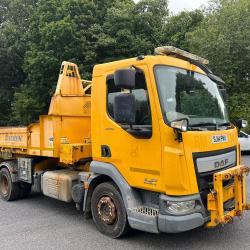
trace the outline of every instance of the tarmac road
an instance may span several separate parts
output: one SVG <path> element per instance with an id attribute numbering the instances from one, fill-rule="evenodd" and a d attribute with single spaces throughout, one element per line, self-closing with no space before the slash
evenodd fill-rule
<path id="1" fill-rule="evenodd" d="M 242 220 L 236 219 L 233 224 L 213 229 L 207 229 L 201 228 L 180 234 L 161 234 L 157 235 L 136 231 L 132 231 L 129 235 L 122 239 L 116 240 L 111 239 L 99 233 L 91 220 L 84 220 L 81 212 L 76 211 L 73 204 L 68 204 L 45 197 L 33 194 L 30 198 L 14 202 L 8 203 L 0 200 L 0 250 L 20 250 L 39 249 L 43 250 L 54 249 L 92 249 L 92 250 L 105 249 L 171 249 L 250 249 L 250 212 L 245 215 Z M 250 156 L 243 156 L 243 163 L 250 166 Z M 250 200 L 250 177 L 248 177 L 248 200 Z"/>

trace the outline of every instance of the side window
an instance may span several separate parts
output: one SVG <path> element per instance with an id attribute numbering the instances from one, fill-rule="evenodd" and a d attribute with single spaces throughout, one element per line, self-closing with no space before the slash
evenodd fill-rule
<path id="1" fill-rule="evenodd" d="M 85 91 L 85 95 L 91 95 L 92 86 L 89 86 L 84 89 Z"/>
<path id="2" fill-rule="evenodd" d="M 145 75 L 141 72 L 137 72 L 136 75 L 136 84 L 135 89 L 132 90 L 133 95 L 134 94 L 136 102 L 136 122 L 135 126 L 138 125 L 146 125 L 151 126 L 152 124 L 151 112 L 150 108 L 149 97 L 147 89 Z M 114 75 L 111 75 L 107 77 L 107 111 L 111 118 L 114 118 L 114 113 L 113 108 L 115 96 L 121 94 L 119 93 L 124 92 L 128 91 L 123 89 L 115 87 L 114 79 Z"/>

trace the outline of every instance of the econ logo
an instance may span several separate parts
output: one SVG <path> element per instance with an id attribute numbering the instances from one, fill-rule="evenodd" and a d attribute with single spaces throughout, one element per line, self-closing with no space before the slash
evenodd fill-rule
<path id="1" fill-rule="evenodd" d="M 22 136 L 14 135 L 8 136 L 10 135 L 6 135 L 5 137 L 5 141 L 14 142 L 21 142 L 22 140 Z"/>

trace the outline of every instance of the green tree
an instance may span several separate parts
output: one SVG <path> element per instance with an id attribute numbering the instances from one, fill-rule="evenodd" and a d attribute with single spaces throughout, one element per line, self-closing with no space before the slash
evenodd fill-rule
<path id="1" fill-rule="evenodd" d="M 204 18 L 203 12 L 199 10 L 193 10 L 195 11 L 187 12 L 189 11 L 184 11 L 177 15 L 171 16 L 168 18 L 163 30 L 163 42 L 166 44 L 174 46 L 188 51 L 190 50 L 188 42 L 186 37 L 188 33 L 193 31 L 198 27 L 199 27 Z"/>
<path id="2" fill-rule="evenodd" d="M 208 10 L 208 15 L 196 30 L 188 35 L 188 40 L 191 50 L 208 58 L 209 58 L 211 67 L 214 72 L 222 77 L 226 81 L 226 85 L 229 91 L 230 96 L 229 107 L 231 118 L 234 119 L 240 116 L 245 117 L 249 117 L 249 113 L 250 99 L 250 94 L 248 94 L 250 86 L 250 34 L 249 30 L 250 24 L 250 17 L 249 13 L 250 7 L 250 0 L 218 0 L 210 2 L 212 4 Z"/>
<path id="3" fill-rule="evenodd" d="M 125 58 L 132 57 L 142 54 L 152 53 L 156 43 L 160 44 L 160 37 L 162 33 L 162 28 L 168 13 L 167 4 L 167 0 L 144 0 L 136 4 L 131 0 L 94 1 L 84 0 L 64 0 L 60 1 L 52 0 L 41 0 L 35 10 L 30 20 L 29 30 L 26 37 L 29 42 L 25 57 L 23 68 L 26 75 L 25 83 L 15 95 L 14 102 L 12 106 L 13 116 L 16 122 L 26 124 L 37 119 L 39 115 L 47 113 L 49 103 L 56 84 L 59 68 L 62 61 L 67 60 L 78 64 L 85 78 L 91 79 L 92 68 L 95 64 Z"/>
<path id="4" fill-rule="evenodd" d="M 25 76 L 22 67 L 24 61 L 24 57 L 27 46 L 27 41 L 25 38 L 25 33 L 27 32 L 27 28 L 29 24 L 29 17 L 33 10 L 36 3 L 36 0 L 1 0 L 0 3 L 0 126 L 6 125 L 10 123 L 11 119 L 11 104 L 16 87 L 17 88 L 24 82 Z"/>
<path id="5" fill-rule="evenodd" d="M 85 79 L 91 79 L 92 69 L 95 64 L 137 56 L 141 54 L 152 54 L 155 47 L 168 44 L 189 50 L 191 43 L 187 43 L 187 33 L 194 31 L 200 24 L 204 17 L 201 11 L 183 12 L 176 16 L 169 16 L 168 0 L 142 0 L 136 3 L 132 0 L 20 0 L 0 0 L 0 114 L 0 125 L 13 124 L 24 125 L 37 120 L 40 114 L 46 114 L 57 81 L 59 69 L 62 61 L 67 60 L 78 64 Z M 214 7 L 207 11 L 208 16 L 217 14 L 221 8 L 219 0 L 214 0 Z"/>

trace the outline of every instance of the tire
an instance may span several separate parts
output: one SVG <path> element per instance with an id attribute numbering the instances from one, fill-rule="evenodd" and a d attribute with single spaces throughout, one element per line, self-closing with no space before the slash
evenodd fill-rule
<path id="1" fill-rule="evenodd" d="M 126 209 L 121 195 L 118 189 L 113 182 L 106 182 L 97 186 L 94 191 L 92 195 L 91 202 L 91 208 L 92 216 L 98 230 L 102 233 L 112 238 L 118 238 L 126 234 L 129 228 L 127 217 Z"/>
<path id="2" fill-rule="evenodd" d="M 20 189 L 19 198 L 22 199 L 26 198 L 30 195 L 32 187 L 32 185 L 28 183 L 22 182 L 20 182 L 19 185 L 20 185 Z"/>
<path id="3" fill-rule="evenodd" d="M 10 173 L 9 173 L 8 169 L 4 168 L 0 170 L 0 195 L 4 200 L 9 201 L 13 201 L 19 198 L 20 190 L 20 188 L 19 183 L 13 183 L 11 177 Z"/>

